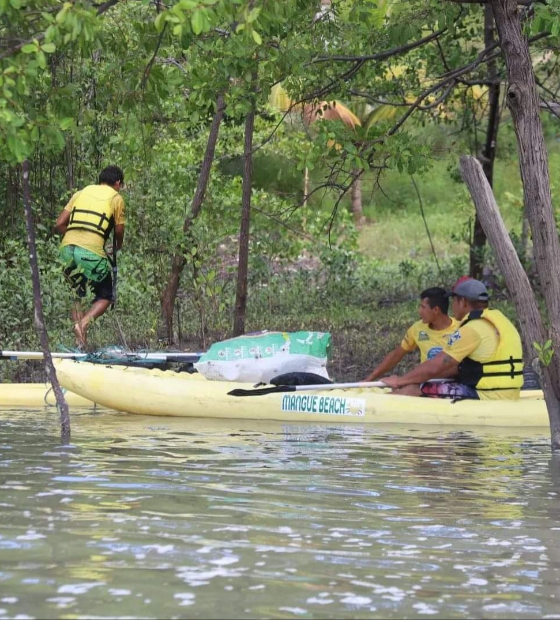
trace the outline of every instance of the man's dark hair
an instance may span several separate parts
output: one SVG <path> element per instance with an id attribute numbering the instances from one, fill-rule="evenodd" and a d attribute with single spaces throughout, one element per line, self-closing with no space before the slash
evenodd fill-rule
<path id="1" fill-rule="evenodd" d="M 99 184 L 107 184 L 113 186 L 117 181 L 124 182 L 124 176 L 123 172 L 119 167 L 115 166 L 108 166 L 102 170 L 99 176 Z"/>
<path id="2" fill-rule="evenodd" d="M 446 290 L 440 287 L 434 287 L 422 291 L 420 295 L 420 299 L 427 299 L 428 303 L 431 308 L 439 307 L 443 314 L 448 314 L 449 304 L 449 300 L 446 295 Z"/>
<path id="3" fill-rule="evenodd" d="M 456 295 L 455 297 L 460 300 L 464 300 L 468 302 L 472 307 L 475 310 L 481 310 L 485 309 L 489 307 L 489 301 L 475 300 L 462 296 Z"/>

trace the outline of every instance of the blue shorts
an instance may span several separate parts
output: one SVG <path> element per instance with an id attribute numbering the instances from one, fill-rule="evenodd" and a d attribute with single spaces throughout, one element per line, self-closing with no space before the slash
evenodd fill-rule
<path id="1" fill-rule="evenodd" d="M 420 388 L 423 396 L 434 398 L 448 398 L 456 400 L 470 399 L 479 400 L 479 396 L 475 388 L 454 381 L 444 382 L 431 382 L 429 381 L 421 384 Z"/>

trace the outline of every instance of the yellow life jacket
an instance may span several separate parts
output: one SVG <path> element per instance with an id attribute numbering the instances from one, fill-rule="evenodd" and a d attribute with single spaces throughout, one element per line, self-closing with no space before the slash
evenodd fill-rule
<path id="1" fill-rule="evenodd" d="M 523 366 L 521 338 L 516 328 L 499 310 L 490 310 L 486 309 L 471 312 L 461 326 L 473 320 L 486 320 L 492 324 L 498 333 L 499 339 L 498 345 L 491 359 L 485 362 L 479 362 L 466 357 L 459 365 L 458 381 L 472 386 L 481 391 L 512 389 L 522 388 L 523 383 Z"/>
<path id="2" fill-rule="evenodd" d="M 76 200 L 70 215 L 67 231 L 74 230 L 85 230 L 101 236 L 105 239 L 109 238 L 110 233 L 113 228 L 114 220 L 114 211 L 112 205 L 112 201 L 114 197 L 118 192 L 108 185 L 90 185 L 81 190 Z"/>

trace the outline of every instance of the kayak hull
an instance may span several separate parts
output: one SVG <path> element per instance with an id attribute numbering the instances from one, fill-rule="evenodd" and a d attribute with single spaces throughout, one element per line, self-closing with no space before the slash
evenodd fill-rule
<path id="1" fill-rule="evenodd" d="M 454 403 L 450 400 L 394 396 L 374 388 L 366 388 L 306 391 L 239 397 L 231 396 L 227 393 L 235 388 L 251 390 L 254 385 L 206 380 L 202 375 L 117 366 L 108 366 L 70 360 L 58 360 L 56 364 L 58 378 L 62 386 L 72 392 L 106 407 L 133 414 L 184 417 L 277 420 L 289 422 L 336 422 L 386 424 L 418 424 L 472 426 L 549 427 L 549 421 L 545 403 L 540 392 L 516 401 L 465 401 Z"/>
<path id="2" fill-rule="evenodd" d="M 56 406 L 56 398 L 50 384 L 44 383 L 32 383 L 14 384 L 4 383 L 0 385 L 0 406 L 5 407 L 33 407 Z M 77 394 L 65 391 L 65 398 L 69 406 L 76 407 L 93 407 L 95 403 Z"/>

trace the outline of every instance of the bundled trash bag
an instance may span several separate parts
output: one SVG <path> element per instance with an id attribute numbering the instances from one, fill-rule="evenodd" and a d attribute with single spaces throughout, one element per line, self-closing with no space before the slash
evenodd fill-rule
<path id="1" fill-rule="evenodd" d="M 299 331 L 301 332 L 265 332 L 238 337 L 213 344 L 194 366 L 196 370 L 210 380 L 256 383 L 260 382 L 267 383 L 274 377 L 287 373 L 312 373 L 328 379 L 328 374 L 326 366 L 331 347 L 331 334 L 321 332 Z"/>

